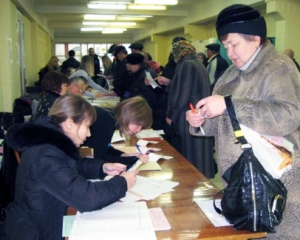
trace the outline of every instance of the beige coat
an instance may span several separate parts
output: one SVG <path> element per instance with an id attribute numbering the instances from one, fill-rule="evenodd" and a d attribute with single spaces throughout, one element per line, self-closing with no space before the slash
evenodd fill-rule
<path id="1" fill-rule="evenodd" d="M 234 66 L 229 67 L 218 81 L 215 87 L 213 94 L 225 95 L 232 94 L 232 100 L 239 123 L 247 126 L 260 133 L 271 135 L 283 136 L 293 142 L 295 151 L 294 161 L 292 170 L 281 178 L 288 191 L 288 200 L 283 221 L 276 229 L 276 234 L 268 234 L 268 239 L 300 239 L 299 221 L 300 217 L 300 142 L 300 76 L 294 63 L 287 57 L 282 54 L 277 53 L 273 45 L 268 43 L 259 53 L 246 71 L 242 72 Z M 220 174 L 223 174 L 238 158 L 242 152 L 239 144 L 234 143 L 235 139 L 232 128 L 229 116 L 225 113 L 224 115 L 211 119 L 207 119 L 203 126 L 207 136 L 215 136 L 216 152 Z M 190 127 L 190 134 L 201 135 L 201 132 L 195 134 L 194 128 Z"/>

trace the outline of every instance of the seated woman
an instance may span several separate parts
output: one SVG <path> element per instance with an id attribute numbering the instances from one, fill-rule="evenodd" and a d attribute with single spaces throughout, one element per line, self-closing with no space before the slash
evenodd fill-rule
<path id="1" fill-rule="evenodd" d="M 96 90 L 100 92 L 101 93 L 94 93 L 87 91 L 84 94 L 84 96 L 95 98 L 97 98 L 105 96 L 115 96 L 115 94 L 114 92 L 110 92 L 101 86 L 94 82 L 92 78 L 91 78 L 94 74 L 94 61 L 92 57 L 88 55 L 82 56 L 80 68 L 74 73 L 71 76 L 71 78 L 77 76 L 81 76 L 87 79 L 89 86 Z"/>
<path id="2" fill-rule="evenodd" d="M 57 98 L 66 94 L 67 92 L 68 78 L 63 74 L 59 72 L 48 72 L 45 76 L 42 82 L 42 87 L 44 92 L 44 96 L 43 97 L 40 101 L 36 109 L 36 112 L 32 115 L 31 120 L 36 120 L 39 116 L 44 115 L 42 116 L 47 116 L 50 109 Z"/>
<path id="3" fill-rule="evenodd" d="M 63 216 L 67 214 L 67 207 L 71 206 L 81 212 L 97 210 L 115 202 L 124 197 L 127 190 L 135 184 L 137 171 L 125 172 L 126 166 L 118 163 L 106 163 L 98 159 L 83 159 L 79 157 L 78 147 L 91 135 L 89 128 L 97 118 L 94 108 L 82 96 L 66 95 L 57 99 L 50 111 L 48 116 L 43 116 L 34 122 L 17 125 L 9 130 L 6 137 L 7 144 L 12 148 L 21 151 L 21 161 L 17 174 L 15 198 L 7 214 L 5 221 L 2 225 L 6 239 L 18 240 L 23 239 L 39 240 L 44 239 L 62 239 Z M 87 179 L 104 178 L 107 174 L 115 176 L 107 181 L 91 182 Z"/>
<path id="4" fill-rule="evenodd" d="M 110 143 L 116 127 L 119 129 L 121 134 L 126 135 L 134 135 L 144 129 L 151 127 L 152 123 L 152 111 L 145 99 L 138 96 L 136 97 L 130 98 L 119 103 L 115 108 L 111 110 L 95 107 L 97 115 L 97 120 L 91 127 L 92 136 L 85 141 L 84 145 L 85 145 L 94 149 L 94 157 L 103 159 L 110 162 L 118 162 L 126 164 L 128 168 L 139 159 L 144 163 L 148 162 L 149 158 L 146 154 L 126 154 L 112 147 Z"/>
<path id="5" fill-rule="evenodd" d="M 39 74 L 38 72 L 39 76 L 39 79 L 36 83 L 35 81 L 35 85 L 39 85 L 40 86 L 44 77 L 46 74 L 47 73 L 53 71 L 58 71 L 59 69 L 59 60 L 57 56 L 51 56 L 51 57 L 48 62 L 46 66 L 44 68 L 40 69 Z"/>

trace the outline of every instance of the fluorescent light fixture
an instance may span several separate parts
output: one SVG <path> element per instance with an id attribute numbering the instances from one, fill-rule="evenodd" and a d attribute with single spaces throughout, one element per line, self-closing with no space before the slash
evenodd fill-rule
<path id="1" fill-rule="evenodd" d="M 101 32 L 104 34 L 113 34 L 122 33 L 127 30 L 125 29 L 126 30 L 122 29 L 105 29 Z"/>
<path id="2" fill-rule="evenodd" d="M 178 1 L 176 0 L 135 0 L 134 3 L 137 4 L 155 5 L 177 5 L 178 3 Z"/>
<path id="3" fill-rule="evenodd" d="M 160 5 L 128 5 L 128 9 L 135 10 L 166 10 L 166 6 Z"/>
<path id="4" fill-rule="evenodd" d="M 104 1 L 100 0 L 102 1 L 89 1 L 88 4 L 100 4 L 98 3 L 105 4 L 130 4 L 133 2 L 131 1 L 126 1 L 122 0 L 118 1 L 120 0 L 108 1 Z"/>
<path id="5" fill-rule="evenodd" d="M 124 28 L 104 28 L 103 31 L 125 31 L 128 29 Z"/>
<path id="6" fill-rule="evenodd" d="M 127 9 L 127 6 L 122 4 L 105 4 L 99 3 L 97 4 L 88 4 L 87 6 L 88 8 L 99 9 L 120 9 L 124 10 Z"/>
<path id="7" fill-rule="evenodd" d="M 117 17 L 116 20 L 120 20 L 131 21 L 140 21 L 147 20 L 147 18 L 137 17 Z"/>
<path id="8" fill-rule="evenodd" d="M 84 17 L 85 20 L 115 20 L 116 16 L 114 15 L 105 15 L 89 14 L 85 14 Z"/>
<path id="9" fill-rule="evenodd" d="M 107 25 L 110 23 L 106 22 L 82 22 L 83 25 Z"/>
<path id="10" fill-rule="evenodd" d="M 81 31 L 101 31 L 104 29 L 102 28 L 81 28 Z"/>
<path id="11" fill-rule="evenodd" d="M 134 22 L 110 22 L 109 25 L 120 25 L 133 26 L 137 24 Z"/>

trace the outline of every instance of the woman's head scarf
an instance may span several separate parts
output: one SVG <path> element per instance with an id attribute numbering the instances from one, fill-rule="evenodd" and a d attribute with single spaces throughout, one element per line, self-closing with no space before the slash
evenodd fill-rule
<path id="1" fill-rule="evenodd" d="M 177 63 L 179 62 L 181 58 L 187 55 L 192 53 L 196 53 L 196 49 L 195 48 L 192 44 L 185 40 L 179 40 L 181 41 L 175 42 L 172 46 L 172 53 L 174 57 L 174 61 Z"/>

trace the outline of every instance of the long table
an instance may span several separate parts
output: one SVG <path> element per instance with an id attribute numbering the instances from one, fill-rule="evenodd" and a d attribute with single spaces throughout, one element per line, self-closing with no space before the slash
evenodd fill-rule
<path id="1" fill-rule="evenodd" d="M 166 231 L 156 231 L 157 239 L 199 239 L 212 240 L 225 239 L 238 240 L 264 237 L 268 234 L 264 232 L 258 233 L 254 233 L 242 230 L 234 230 L 233 227 L 215 227 L 193 200 L 204 200 L 211 199 L 220 190 L 180 154 L 165 140 L 161 140 L 152 147 L 163 149 L 157 154 L 173 156 L 172 160 L 159 160 L 158 162 L 163 170 L 159 171 L 140 171 L 139 175 L 149 177 L 164 179 L 179 182 L 179 185 L 175 187 L 173 192 L 166 193 L 153 200 L 147 202 L 148 208 L 161 207 L 172 228 Z M 128 146 L 134 146 L 137 140 L 132 138 L 129 142 L 124 143 Z M 75 209 L 69 209 L 69 214 L 75 214 Z"/>

